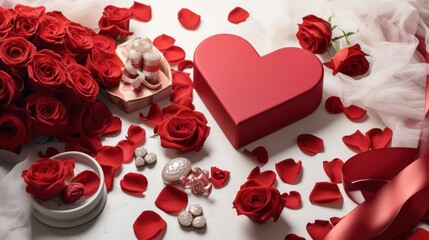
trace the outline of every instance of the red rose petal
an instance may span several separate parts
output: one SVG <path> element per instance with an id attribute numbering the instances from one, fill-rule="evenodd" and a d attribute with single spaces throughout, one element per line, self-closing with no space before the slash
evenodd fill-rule
<path id="1" fill-rule="evenodd" d="M 110 126 L 106 129 L 103 135 L 117 134 L 120 133 L 122 127 L 122 123 L 120 118 L 115 116 L 112 117 L 112 122 Z"/>
<path id="2" fill-rule="evenodd" d="M 333 183 L 329 182 L 317 182 L 313 188 L 313 189 L 310 194 L 309 198 L 310 202 L 315 203 L 326 203 L 338 200 L 343 198 L 337 185 Z"/>
<path id="3" fill-rule="evenodd" d="M 313 223 L 308 223 L 306 227 L 308 233 L 312 238 L 314 240 L 323 240 L 325 237 L 333 227 L 332 226 L 329 221 L 321 220 L 315 220 L 315 222 Z"/>
<path id="4" fill-rule="evenodd" d="M 286 236 L 284 240 L 304 240 L 306 239 L 302 237 L 295 234 L 291 234 L 293 233 L 289 234 Z"/>
<path id="5" fill-rule="evenodd" d="M 123 153 L 122 163 L 129 163 L 133 160 L 134 156 L 134 153 L 135 149 L 134 145 L 131 141 L 127 140 L 122 140 L 117 143 L 116 147 L 121 149 Z"/>
<path id="6" fill-rule="evenodd" d="M 189 30 L 193 30 L 197 28 L 199 25 L 201 16 L 197 14 L 186 8 L 182 8 L 178 13 L 178 19 L 182 26 L 187 29 Z"/>
<path id="7" fill-rule="evenodd" d="M 162 121 L 163 117 L 160 106 L 157 104 L 155 103 L 151 105 L 148 113 L 146 117 L 141 113 L 140 112 L 139 116 L 142 122 L 149 125 L 153 127 L 157 125 Z"/>
<path id="8" fill-rule="evenodd" d="M 182 71 L 186 69 L 193 68 L 193 62 L 190 60 L 184 60 L 180 62 L 177 67 L 178 71 Z"/>
<path id="9" fill-rule="evenodd" d="M 422 228 L 416 228 L 416 230 L 407 237 L 407 240 L 422 240 L 429 239 L 429 232 L 426 230 Z"/>
<path id="10" fill-rule="evenodd" d="M 342 168 L 344 164 L 344 162 L 340 159 L 336 158 L 331 161 L 323 161 L 323 168 L 326 174 L 330 179 L 331 182 L 334 183 L 341 183 L 342 181 Z"/>
<path id="11" fill-rule="evenodd" d="M 346 116 L 351 120 L 358 120 L 362 118 L 366 115 L 367 111 L 355 105 L 351 105 L 347 107 L 343 107 L 343 111 Z"/>
<path id="12" fill-rule="evenodd" d="M 281 195 L 283 199 L 285 199 L 286 200 L 285 205 L 285 207 L 291 209 L 296 209 L 294 210 L 301 208 L 302 204 L 301 196 L 299 192 L 295 191 L 291 191 L 288 195 L 288 193 L 284 193 Z"/>
<path id="13" fill-rule="evenodd" d="M 237 24 L 246 21 L 246 20 L 249 16 L 249 13 L 244 9 L 240 7 L 235 7 L 233 10 L 232 9 L 228 15 L 228 21 L 232 23 Z"/>
<path id="14" fill-rule="evenodd" d="M 331 216 L 330 221 L 332 225 L 333 226 L 334 226 L 339 222 L 343 219 L 342 218 L 336 217 L 332 217 Z"/>
<path id="15" fill-rule="evenodd" d="M 157 236 L 164 230 L 166 229 L 167 225 L 167 223 L 157 213 L 150 210 L 146 210 L 148 211 L 143 211 L 138 217 L 134 223 L 133 226 L 134 232 L 136 237 L 140 240 L 153 239 Z"/>
<path id="16" fill-rule="evenodd" d="M 325 108 L 329 113 L 334 114 L 340 113 L 344 111 L 343 110 L 344 107 L 339 97 L 335 96 L 330 96 L 332 97 L 327 98 L 325 102 Z"/>
<path id="17" fill-rule="evenodd" d="M 38 151 L 38 154 L 39 158 L 49 158 L 61 152 L 57 149 L 53 147 L 48 147 L 46 150 L 46 154 L 42 154 L 44 153 L 40 151 Z"/>
<path id="18" fill-rule="evenodd" d="M 347 135 L 342 138 L 342 141 L 351 149 L 357 152 L 363 152 L 368 151 L 370 146 L 369 141 L 365 135 L 361 132 L 358 129 L 356 132 L 351 135 Z"/>
<path id="19" fill-rule="evenodd" d="M 99 33 L 99 34 L 104 35 L 110 36 L 114 38 L 116 40 L 124 41 L 127 37 L 134 34 L 135 33 L 121 28 L 116 25 L 109 25 L 111 26 L 101 27 Z"/>
<path id="20" fill-rule="evenodd" d="M 264 146 L 260 146 L 254 149 L 255 150 L 250 151 L 246 149 L 244 149 L 244 154 L 245 154 L 250 157 L 259 162 L 264 164 L 268 162 L 268 153 Z"/>
<path id="21" fill-rule="evenodd" d="M 182 99 L 190 99 L 191 103 L 192 102 L 193 94 L 193 82 L 189 74 L 184 72 L 177 71 L 173 73 L 172 77 L 173 91 L 170 100 L 175 103 L 180 103 Z"/>
<path id="22" fill-rule="evenodd" d="M 391 129 L 387 127 L 382 131 L 382 130 L 378 128 L 374 128 L 367 131 L 365 135 L 366 135 L 369 140 L 371 149 L 375 149 L 386 148 L 389 144 L 392 138 L 393 133 Z"/>
<path id="23" fill-rule="evenodd" d="M 270 170 L 267 170 L 263 172 L 260 172 L 260 168 L 259 167 L 255 167 L 250 173 L 247 178 L 249 180 L 254 180 L 265 186 L 272 187 L 276 179 L 276 173 Z"/>
<path id="24" fill-rule="evenodd" d="M 175 42 L 175 39 L 169 35 L 163 34 L 157 37 L 153 40 L 153 44 L 158 50 L 163 51 L 173 46 Z"/>
<path id="25" fill-rule="evenodd" d="M 148 183 L 147 178 L 143 175 L 139 173 L 128 172 L 123 178 L 120 182 L 120 185 L 123 191 L 129 192 L 135 194 L 143 194 L 147 189 Z"/>
<path id="26" fill-rule="evenodd" d="M 130 8 L 131 12 L 132 10 L 133 16 L 134 18 L 140 21 L 147 22 L 151 20 L 152 16 L 152 10 L 150 5 L 147 5 L 134 1 L 134 3 Z"/>
<path id="27" fill-rule="evenodd" d="M 297 139 L 297 144 L 300 149 L 304 152 L 312 154 L 316 154 L 321 152 L 323 148 L 323 140 L 320 138 L 310 134 L 300 134 Z"/>
<path id="28" fill-rule="evenodd" d="M 186 55 L 185 51 L 180 47 L 178 46 L 173 46 L 163 51 L 163 54 L 166 60 L 171 64 L 172 64 L 176 63 L 185 59 Z"/>
<path id="29" fill-rule="evenodd" d="M 281 162 L 275 164 L 275 168 L 281 180 L 286 183 L 291 184 L 295 183 L 299 176 L 301 172 L 302 166 L 302 162 L 298 160 L 297 164 L 293 159 L 289 158 L 289 159 L 282 160 Z"/>
<path id="30" fill-rule="evenodd" d="M 101 165 L 103 172 L 104 176 L 104 180 L 106 187 L 106 189 L 108 192 L 112 190 L 113 188 L 114 175 L 114 171 L 112 167 L 108 166 L 105 166 Z"/>
<path id="31" fill-rule="evenodd" d="M 186 192 L 172 185 L 167 185 L 162 189 L 157 198 L 155 201 L 155 204 L 158 208 L 167 213 L 176 215 L 181 211 L 186 208 L 186 207 L 188 203 L 188 197 Z"/>
<path id="32" fill-rule="evenodd" d="M 230 172 L 225 170 L 222 170 L 216 167 L 211 167 L 211 175 L 210 180 L 214 187 L 219 188 L 225 186 L 229 178 Z"/>
<path id="33" fill-rule="evenodd" d="M 83 196 L 89 196 L 96 192 L 97 190 L 100 185 L 100 178 L 94 171 L 86 170 L 82 172 L 81 172 L 77 175 L 71 180 L 72 183 L 76 182 L 80 183 L 84 185 L 84 191 Z"/>
<path id="34" fill-rule="evenodd" d="M 146 137 L 146 133 L 144 129 L 139 126 L 135 125 L 130 125 L 128 129 L 127 135 L 127 139 L 133 143 L 135 146 L 136 144 L 135 148 L 139 145 L 143 145 L 145 142 Z"/>
<path id="35" fill-rule="evenodd" d="M 123 150 L 120 148 L 116 147 L 106 146 L 99 152 L 95 158 L 98 163 L 103 166 L 107 166 L 111 167 L 113 171 L 117 171 L 115 170 L 122 166 L 123 161 L 124 157 Z"/>

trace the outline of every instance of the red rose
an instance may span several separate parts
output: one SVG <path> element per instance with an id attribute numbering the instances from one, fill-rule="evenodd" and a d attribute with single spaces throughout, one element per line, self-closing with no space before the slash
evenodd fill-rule
<path id="1" fill-rule="evenodd" d="M 56 136 L 64 131 L 68 121 L 68 114 L 63 104 L 56 98 L 52 96 L 45 94 L 36 94 L 28 96 L 25 100 L 23 104 L 25 108 L 29 111 L 33 121 L 36 132 L 43 135 L 52 136 Z"/>
<path id="2" fill-rule="evenodd" d="M 27 185 L 26 191 L 37 198 L 41 200 L 47 200 L 52 198 L 61 193 L 65 187 L 65 183 L 66 179 L 73 177 L 74 173 L 73 172 L 75 165 L 74 159 L 68 160 L 58 160 L 46 158 L 41 158 L 29 167 L 29 169 L 22 172 L 22 176 Z"/>
<path id="3" fill-rule="evenodd" d="M 164 116 L 163 120 L 158 124 L 154 130 L 161 138 L 161 145 L 166 148 L 178 149 L 182 153 L 188 152 L 193 150 L 198 151 L 202 148 L 204 143 L 210 132 L 210 127 L 207 126 L 207 121 L 205 117 L 202 113 L 184 108 L 179 110 L 174 114 Z"/>
<path id="4" fill-rule="evenodd" d="M 99 137 L 103 135 L 107 128 L 111 126 L 113 116 L 112 114 L 104 103 L 97 101 L 93 101 L 95 102 L 90 102 L 85 104 L 73 115 L 72 119 L 73 117 L 72 123 L 74 123 L 73 132 L 82 134 L 82 135 Z"/>
<path id="5" fill-rule="evenodd" d="M 31 129 L 31 120 L 29 115 L 27 111 L 22 109 L 18 109 L 17 107 L 12 105 L 7 105 L 0 113 L 0 148 L 3 149 L 16 152 L 20 149 L 21 145 L 27 143 L 31 140 L 32 136 Z"/>
<path id="6" fill-rule="evenodd" d="M 68 49 L 66 47 L 60 46 L 61 47 L 56 47 L 52 49 L 55 53 L 59 54 L 62 58 L 64 63 L 67 65 L 73 64 L 77 63 L 75 59 L 75 54 L 74 54 Z"/>
<path id="7" fill-rule="evenodd" d="M 122 76 L 122 63 L 116 54 L 104 51 L 100 49 L 93 49 L 91 56 L 87 59 L 86 63 L 86 67 L 90 70 L 95 80 L 99 83 L 106 87 L 117 86 L 121 80 Z"/>
<path id="8" fill-rule="evenodd" d="M 298 24 L 299 28 L 296 36 L 298 39 L 300 44 L 303 48 L 308 50 L 314 53 L 324 53 L 330 45 L 332 36 L 332 30 L 330 24 L 326 21 L 313 15 L 308 15 L 303 18 L 303 24 Z"/>
<path id="9" fill-rule="evenodd" d="M 63 61 L 61 56 L 48 49 L 44 49 L 36 53 L 28 64 L 27 68 L 29 77 L 30 83 L 34 91 L 39 92 L 54 91 L 60 87 L 63 86 L 66 80 L 65 65 Z"/>
<path id="10" fill-rule="evenodd" d="M 361 49 L 359 44 L 352 45 L 354 46 L 344 48 L 338 51 L 330 62 L 324 63 L 325 66 L 333 70 L 333 75 L 335 75 L 339 72 L 349 76 L 356 76 L 365 74 L 369 69 L 369 63 L 365 56 L 366 55 Z"/>
<path id="11" fill-rule="evenodd" d="M 15 21 L 13 29 L 14 34 L 18 35 L 16 36 L 21 36 L 27 39 L 29 39 L 35 35 L 38 29 L 39 25 L 39 18 L 23 17 L 18 17 Z"/>
<path id="12" fill-rule="evenodd" d="M 95 100 L 98 93 L 99 89 L 97 82 L 93 79 L 90 72 L 85 68 L 78 64 L 70 64 L 67 68 L 67 75 L 66 86 L 74 91 L 77 97 L 80 102 L 87 102 Z"/>
<path id="13" fill-rule="evenodd" d="M 39 30 L 35 40 L 37 45 L 42 48 L 46 48 L 53 47 L 64 44 L 65 32 L 65 22 L 57 17 L 46 14 L 40 19 Z"/>
<path id="14" fill-rule="evenodd" d="M 85 189 L 83 184 L 77 182 L 66 186 L 62 192 L 61 197 L 62 202 L 66 204 L 70 204 L 74 203 L 80 199 L 83 195 L 84 193 L 84 189 Z"/>
<path id="15" fill-rule="evenodd" d="M 16 4 L 15 9 L 16 14 L 17 12 L 18 17 L 29 18 L 38 18 L 42 17 L 45 13 L 45 8 L 44 6 L 34 7 L 18 4 Z"/>
<path id="16" fill-rule="evenodd" d="M 93 44 L 92 37 L 96 33 L 90 29 L 78 24 L 74 23 L 71 23 L 66 26 L 66 35 L 65 39 L 66 45 L 69 49 L 71 51 L 74 53 L 88 53 L 93 49 L 94 45 Z"/>
<path id="17" fill-rule="evenodd" d="M 0 70 L 0 106 L 9 104 L 15 102 L 18 98 L 23 87 L 23 83 L 21 79 L 17 80 L 12 78 L 9 74 L 5 72 Z"/>
<path id="18" fill-rule="evenodd" d="M 20 37 L 11 37 L 5 38 L 0 40 L 0 60 L 5 66 L 10 67 L 25 67 L 27 63 L 30 59 L 36 52 L 36 47 L 30 42 L 24 38 Z"/>
<path id="19" fill-rule="evenodd" d="M 16 15 L 14 11 L 9 9 L 5 9 L 1 7 L 0 8 L 0 38 L 1 38 L 8 33 L 9 33 L 14 25 L 14 23 Z"/>
<path id="20" fill-rule="evenodd" d="M 100 28 L 100 34 L 108 35 L 114 38 L 118 38 L 122 41 L 128 36 L 134 34 L 129 31 L 129 24 L 130 20 L 133 16 L 132 11 L 127 8 L 121 8 L 110 5 L 104 8 L 103 14 L 100 19 L 98 24 Z"/>
<path id="21" fill-rule="evenodd" d="M 275 188 L 268 186 L 264 186 L 255 181 L 251 180 L 242 185 L 237 194 L 235 200 L 233 201 L 233 205 L 236 210 L 238 215 L 245 215 L 254 222 L 261 223 L 272 217 L 276 222 L 283 211 L 285 204 L 285 200 L 281 196 L 280 192 Z"/>
<path id="22" fill-rule="evenodd" d="M 116 42 L 111 36 L 101 35 L 97 34 L 92 37 L 92 40 L 94 44 L 94 48 L 97 48 L 108 52 L 115 53 L 116 49 Z"/>

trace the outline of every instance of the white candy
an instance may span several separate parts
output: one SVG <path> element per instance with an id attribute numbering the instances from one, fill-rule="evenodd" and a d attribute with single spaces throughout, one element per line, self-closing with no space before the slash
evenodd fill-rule
<path id="1" fill-rule="evenodd" d="M 201 205 L 197 204 L 194 204 L 189 207 L 189 211 L 192 215 L 197 216 L 201 215 L 203 211 L 203 209 Z"/>
<path id="2" fill-rule="evenodd" d="M 193 221 L 193 215 L 188 212 L 184 210 L 180 212 L 177 217 L 179 224 L 186 227 L 191 226 L 191 225 Z"/>
<path id="3" fill-rule="evenodd" d="M 168 184 L 175 184 L 179 182 L 181 177 L 186 176 L 188 175 L 191 170 L 191 163 L 188 159 L 181 157 L 170 160 L 171 161 L 167 162 L 162 171 L 162 177 L 165 183 Z"/>
<path id="4" fill-rule="evenodd" d="M 157 160 L 157 155 L 153 153 L 147 153 L 144 157 L 144 162 L 145 160 L 146 164 L 150 165 L 154 164 Z"/>
<path id="5" fill-rule="evenodd" d="M 144 161 L 143 157 L 139 156 L 135 158 L 135 163 L 136 167 L 141 167 L 145 165 L 145 161 Z"/>
<path id="6" fill-rule="evenodd" d="M 137 157 L 141 156 L 139 157 L 144 157 L 147 153 L 147 149 L 144 147 L 142 146 L 135 149 L 135 156 Z"/>
<path id="7" fill-rule="evenodd" d="M 204 216 L 198 216 L 194 218 L 192 222 L 192 226 L 196 228 L 201 228 L 205 226 L 206 224 L 206 220 Z"/>

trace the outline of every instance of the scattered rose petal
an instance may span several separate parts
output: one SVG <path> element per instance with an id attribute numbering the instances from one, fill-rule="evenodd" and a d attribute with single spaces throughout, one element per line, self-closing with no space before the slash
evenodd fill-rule
<path id="1" fill-rule="evenodd" d="M 173 91 L 170 100 L 175 103 L 179 103 L 184 99 L 189 99 L 191 104 L 192 103 L 193 93 L 193 82 L 189 74 L 184 72 L 178 71 L 177 71 L 173 73 L 172 78 L 172 82 L 173 86 L 172 89 Z M 184 105 L 183 103 L 180 105 Z M 188 106 L 190 105 L 186 105 L 184 106 Z M 164 109 L 163 112 L 164 114 Z"/>
<path id="2" fill-rule="evenodd" d="M 416 230 L 407 237 L 407 240 L 422 240 L 429 239 L 429 232 L 426 230 L 422 228 L 416 228 Z"/>
<path id="3" fill-rule="evenodd" d="M 163 51 L 163 54 L 166 60 L 171 64 L 173 64 L 181 61 L 185 59 L 186 55 L 185 51 L 180 47 L 178 46 L 173 46 Z"/>
<path id="4" fill-rule="evenodd" d="M 228 15 L 228 21 L 235 24 L 238 24 L 245 21 L 249 17 L 249 13 L 244 9 L 240 7 L 235 7 L 233 10 L 232 9 Z"/>
<path id="5" fill-rule="evenodd" d="M 358 120 L 362 118 L 366 115 L 367 111 L 355 105 L 351 105 L 347 107 L 345 107 L 344 106 L 343 111 L 346 116 L 351 120 Z"/>
<path id="6" fill-rule="evenodd" d="M 296 182 L 301 172 L 302 166 L 302 162 L 298 160 L 297 164 L 293 159 L 289 158 L 289 159 L 282 160 L 281 162 L 275 164 L 275 168 L 277 172 L 277 173 L 282 181 L 289 184 L 292 184 Z"/>
<path id="7" fill-rule="evenodd" d="M 151 20 L 152 16 L 152 10 L 150 5 L 145 5 L 145 4 L 134 1 L 134 3 L 130 8 L 131 12 L 132 10 L 133 16 L 134 18 L 140 21 L 147 22 Z"/>
<path id="8" fill-rule="evenodd" d="M 339 222 L 343 219 L 342 218 L 336 217 L 332 217 L 331 216 L 330 221 L 332 225 L 333 226 L 334 226 Z"/>
<path id="9" fill-rule="evenodd" d="M 193 30 L 197 28 L 199 25 L 201 16 L 186 8 L 182 8 L 178 13 L 178 19 L 182 26 L 187 29 L 189 30 Z"/>
<path id="10" fill-rule="evenodd" d="M 135 125 L 130 125 L 128 129 L 127 135 L 127 139 L 137 146 L 134 146 L 137 147 L 140 145 L 142 145 L 145 143 L 146 135 L 145 130 L 139 126 Z"/>
<path id="11" fill-rule="evenodd" d="M 106 129 L 103 135 L 117 134 L 120 133 L 122 127 L 122 123 L 120 118 L 115 116 L 112 117 L 112 122 L 110 126 Z"/>
<path id="12" fill-rule="evenodd" d="M 123 162 L 124 156 L 122 149 L 117 147 L 105 146 L 97 155 L 95 158 L 98 163 L 103 166 L 107 166 L 111 167 L 113 171 L 115 171 L 120 167 L 121 167 Z"/>
<path id="13" fill-rule="evenodd" d="M 154 239 L 157 236 L 164 230 L 166 229 L 167 225 L 167 223 L 162 218 L 162 217 L 155 212 L 150 210 L 146 210 L 141 213 L 136 220 L 133 225 L 134 232 L 138 240 Z"/>
<path id="14" fill-rule="evenodd" d="M 292 233 L 290 234 L 288 234 L 285 238 L 284 240 L 304 240 L 306 239 L 302 237 Z"/>
<path id="15" fill-rule="evenodd" d="M 103 172 L 104 176 L 104 180 L 106 187 L 106 189 L 108 192 L 112 190 L 113 188 L 114 175 L 114 171 L 112 167 L 108 166 L 105 166 L 101 165 Z"/>
<path id="16" fill-rule="evenodd" d="M 250 157 L 259 162 L 264 164 L 268 162 L 268 153 L 264 146 L 260 146 L 258 147 L 257 147 L 251 151 L 244 149 L 244 154 L 245 154 Z"/>
<path id="17" fill-rule="evenodd" d="M 147 178 L 143 175 L 139 173 L 128 172 L 123 178 L 120 182 L 120 185 L 123 191 L 129 192 L 135 194 L 142 194 L 146 191 L 148 184 Z"/>
<path id="18" fill-rule="evenodd" d="M 151 105 L 148 113 L 147 116 L 145 116 L 141 113 L 140 112 L 139 116 L 142 122 L 147 124 L 153 127 L 157 125 L 162 121 L 163 117 L 160 106 L 157 104 L 155 103 Z"/>
<path id="19" fill-rule="evenodd" d="M 367 136 L 368 140 L 370 143 L 370 147 L 371 149 L 375 149 L 386 148 L 389 144 L 392 138 L 393 133 L 391 129 L 387 127 L 383 130 L 382 130 L 378 128 L 374 128 L 367 131 L 365 135 Z"/>
<path id="20" fill-rule="evenodd" d="M 363 133 L 358 130 L 356 132 L 351 135 L 347 135 L 342 138 L 342 140 L 348 147 L 357 152 L 364 152 L 369 150 L 370 145 L 367 138 Z"/>
<path id="21" fill-rule="evenodd" d="M 126 140 L 122 140 L 117 143 L 116 147 L 121 149 L 123 153 L 122 163 L 129 163 L 133 160 L 134 156 L 134 150 L 135 152 L 134 144 L 128 140 L 124 139 Z"/>
<path id="22" fill-rule="evenodd" d="M 153 44 L 158 50 L 163 51 L 173 46 L 175 42 L 175 39 L 169 35 L 163 34 L 157 37 L 153 40 Z"/>
<path id="23" fill-rule="evenodd" d="M 71 180 L 72 183 L 76 182 L 81 183 L 84 187 L 84 191 L 83 196 L 89 196 L 96 192 L 98 188 L 100 185 L 100 178 L 94 171 L 86 170 L 82 172 L 81 172 L 77 175 Z"/>
<path id="24" fill-rule="evenodd" d="M 46 150 L 46 154 L 42 154 L 44 153 L 40 151 L 38 151 L 38 153 L 39 158 L 49 158 L 59 153 L 59 150 L 53 147 L 48 147 Z"/>
<path id="25" fill-rule="evenodd" d="M 167 185 L 162 189 L 157 198 L 155 201 L 155 204 L 158 208 L 167 213 L 176 215 L 181 211 L 186 208 L 186 207 L 188 203 L 188 197 L 186 192 L 172 185 Z"/>
<path id="26" fill-rule="evenodd" d="M 219 188 L 225 186 L 229 178 L 230 172 L 226 170 L 222 170 L 216 167 L 211 167 L 211 175 L 210 180 L 214 187 Z"/>
<path id="27" fill-rule="evenodd" d="M 321 220 L 315 220 L 315 222 L 313 223 L 308 223 L 306 227 L 308 233 L 312 238 L 314 240 L 323 240 L 325 237 L 333 227 L 332 226 L 329 221 Z"/>
<path id="28" fill-rule="evenodd" d="M 342 168 L 344 164 L 344 162 L 340 159 L 336 158 L 331 161 L 324 161 L 323 164 L 323 168 L 326 174 L 330 179 L 331 182 L 334 183 L 341 183 L 342 181 Z"/>
<path id="29" fill-rule="evenodd" d="M 267 170 L 263 172 L 260 172 L 260 168 L 259 167 L 255 167 L 250 173 L 247 178 L 249 180 L 254 180 L 265 186 L 272 187 L 276 179 L 276 173 L 270 170 Z"/>
<path id="30" fill-rule="evenodd" d="M 281 195 L 283 199 L 285 199 L 286 200 L 285 205 L 285 207 L 291 209 L 296 209 L 294 210 L 301 208 L 302 204 L 301 196 L 299 192 L 295 191 L 291 191 L 288 195 L 288 193 L 284 193 Z"/>
<path id="31" fill-rule="evenodd" d="M 178 71 L 182 71 L 186 69 L 193 68 L 193 62 L 189 60 L 184 60 L 180 62 L 177 67 Z"/>
<path id="32" fill-rule="evenodd" d="M 309 198 L 311 203 L 326 203 L 338 200 L 343 198 L 337 185 L 333 183 L 329 182 L 316 182 L 316 183 L 311 192 Z"/>
<path id="33" fill-rule="evenodd" d="M 297 139 L 297 144 L 300 149 L 304 152 L 312 154 L 316 154 L 321 152 L 323 148 L 323 140 L 320 138 L 316 136 L 309 134 L 300 134 Z"/>
<path id="34" fill-rule="evenodd" d="M 332 97 L 327 98 L 325 102 L 325 108 L 327 111 L 328 112 L 332 114 L 337 114 L 343 112 L 343 105 L 339 97 L 335 96 L 330 96 Z"/>

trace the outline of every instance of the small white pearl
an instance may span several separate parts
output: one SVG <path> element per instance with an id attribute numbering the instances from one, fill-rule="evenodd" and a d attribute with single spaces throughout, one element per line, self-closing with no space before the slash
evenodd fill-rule
<path id="1" fill-rule="evenodd" d="M 203 228 L 206 224 L 206 220 L 204 216 L 198 216 L 194 218 L 192 222 L 192 226 L 196 228 Z"/>
<path id="2" fill-rule="evenodd" d="M 135 158 L 135 163 L 136 167 L 141 167 L 145 165 L 145 161 L 144 161 L 143 157 L 139 156 Z"/>
<path id="3" fill-rule="evenodd" d="M 149 153 L 144 156 L 144 160 L 146 163 L 147 164 L 151 165 L 155 163 L 157 160 L 157 155 L 153 153 Z"/>
<path id="4" fill-rule="evenodd" d="M 201 215 L 203 211 L 203 209 L 201 205 L 197 204 L 194 204 L 189 207 L 189 211 L 192 215 L 197 216 Z"/>
<path id="5" fill-rule="evenodd" d="M 184 210 L 182 211 L 181 211 L 177 217 L 179 224 L 186 227 L 191 226 L 193 219 L 192 214 Z"/>
<path id="6" fill-rule="evenodd" d="M 147 149 L 144 147 L 142 146 L 135 149 L 135 156 L 138 157 L 144 157 L 147 153 Z"/>

